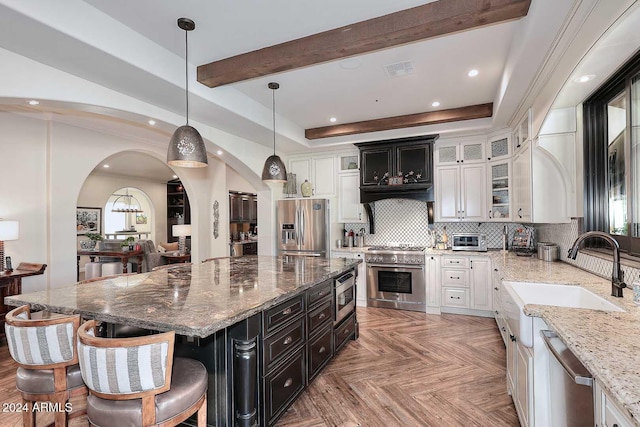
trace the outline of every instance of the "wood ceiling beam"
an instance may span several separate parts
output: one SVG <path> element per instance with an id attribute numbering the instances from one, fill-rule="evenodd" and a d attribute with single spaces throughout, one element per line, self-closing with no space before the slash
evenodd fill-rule
<path id="1" fill-rule="evenodd" d="M 493 110 L 493 103 L 475 105 L 443 110 L 376 119 L 350 123 L 307 129 L 305 131 L 305 137 L 310 140 L 315 139 L 349 135 L 427 125 L 482 118 L 491 117 Z"/>
<path id="2" fill-rule="evenodd" d="M 434 2 L 294 40 L 198 66 L 197 71 L 197 78 L 200 83 L 213 88 L 219 86 L 365 53 L 500 22 L 521 18 L 527 15 L 531 0 L 440 0 Z"/>

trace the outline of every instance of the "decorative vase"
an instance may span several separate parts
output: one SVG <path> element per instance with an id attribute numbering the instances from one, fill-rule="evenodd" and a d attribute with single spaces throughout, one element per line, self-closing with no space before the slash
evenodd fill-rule
<path id="1" fill-rule="evenodd" d="M 312 185 L 309 181 L 305 179 L 305 180 L 301 185 L 301 192 L 303 197 L 310 197 L 312 194 Z"/>

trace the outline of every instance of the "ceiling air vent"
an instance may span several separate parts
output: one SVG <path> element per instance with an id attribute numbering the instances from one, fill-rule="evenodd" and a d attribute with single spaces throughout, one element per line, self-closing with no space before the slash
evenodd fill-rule
<path id="1" fill-rule="evenodd" d="M 398 77 L 406 75 L 413 74 L 414 73 L 414 69 L 413 65 L 411 61 L 405 61 L 396 63 L 383 66 L 388 77 Z"/>

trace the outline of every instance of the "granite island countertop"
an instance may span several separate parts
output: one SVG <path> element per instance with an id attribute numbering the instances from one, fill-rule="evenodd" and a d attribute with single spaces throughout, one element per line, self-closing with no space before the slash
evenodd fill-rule
<path id="1" fill-rule="evenodd" d="M 484 254 L 492 259 L 493 267 L 498 269 L 503 280 L 536 283 L 546 283 L 570 285 L 578 285 L 593 292 L 625 310 L 625 312 L 608 312 L 604 311 L 528 304 L 524 308 L 525 314 L 542 318 L 600 383 L 618 404 L 628 410 L 636 423 L 640 427 L 640 307 L 633 303 L 631 289 L 623 289 L 624 298 L 611 297 L 611 280 L 600 277 L 563 262 L 547 262 L 539 260 L 535 257 L 519 257 L 512 253 L 496 252 L 489 251 Z"/>
<path id="2" fill-rule="evenodd" d="M 85 317 L 113 323 L 125 324 L 161 331 L 175 330 L 177 334 L 199 337 L 206 337 L 283 301 L 323 281 L 336 277 L 358 265 L 361 261 L 357 259 L 302 257 L 245 256 L 230 258 L 219 258 L 199 264 L 186 264 L 142 274 L 123 276 L 112 279 L 5 297 L 5 304 L 15 306 L 30 304 L 34 310 L 45 310 L 66 314 L 79 314 Z"/>

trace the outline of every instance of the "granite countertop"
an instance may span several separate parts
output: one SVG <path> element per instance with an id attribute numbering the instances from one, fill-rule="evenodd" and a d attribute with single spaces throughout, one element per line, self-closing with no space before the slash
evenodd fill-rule
<path id="1" fill-rule="evenodd" d="M 541 317 L 547 324 L 554 331 L 615 400 L 630 413 L 638 426 L 640 423 L 640 307 L 633 303 L 631 289 L 624 289 L 624 298 L 611 297 L 611 280 L 602 278 L 563 262 L 547 262 L 539 260 L 535 257 L 518 257 L 512 253 L 488 252 L 493 262 L 493 267 L 498 269 L 503 280 L 524 282 L 578 285 L 591 291 L 622 308 L 626 312 L 609 312 L 594 310 L 538 305 L 525 305 L 524 310 L 526 315 Z"/>
<path id="2" fill-rule="evenodd" d="M 180 265 L 176 267 L 79 285 L 74 284 L 55 289 L 5 297 L 5 304 L 15 306 L 30 304 L 35 311 L 41 309 L 64 314 L 77 314 L 112 323 L 126 324 L 161 331 L 175 330 L 177 334 L 200 337 L 205 337 L 279 303 L 311 287 L 357 266 L 361 261 L 357 259 L 301 257 L 290 259 L 267 256 L 246 256 L 230 258 L 218 258 L 204 263 Z"/>

